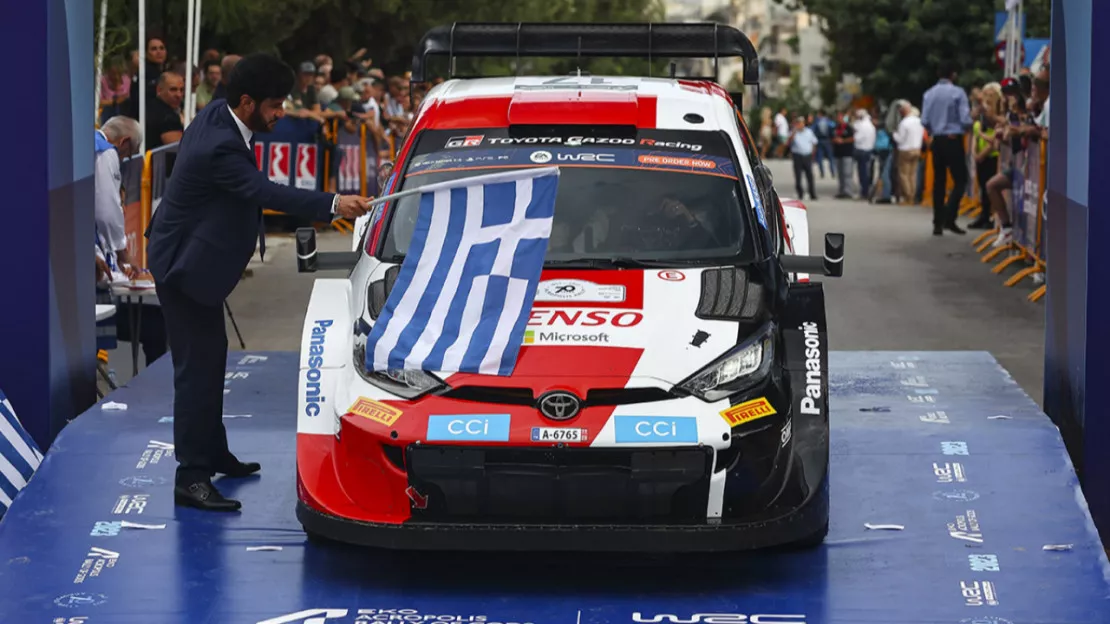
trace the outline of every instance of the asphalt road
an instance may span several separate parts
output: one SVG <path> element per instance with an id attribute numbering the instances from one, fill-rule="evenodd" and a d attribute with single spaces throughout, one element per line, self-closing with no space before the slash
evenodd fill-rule
<path id="1" fill-rule="evenodd" d="M 970 243 L 975 234 L 932 236 L 931 211 L 919 206 L 871 205 L 862 201 L 832 199 L 836 189 L 834 180 L 817 178 L 817 201 L 808 201 L 813 252 L 821 253 L 824 232 L 843 232 L 846 236 L 845 276 L 826 281 L 830 344 L 835 350 L 983 350 L 992 353 L 1034 400 L 1041 403 L 1043 379 L 1044 304 L 1027 302 L 1025 296 L 1034 289 L 1031 279 L 1010 289 L 1003 286 L 1004 276 L 992 274 L 988 265 L 981 264 Z M 252 262 L 252 275 L 244 280 L 228 300 L 248 350 L 298 350 L 304 312 L 315 277 L 344 277 L 340 274 L 297 274 L 290 237 L 269 236 L 266 263 Z M 773 161 L 769 163 L 782 196 L 795 196 L 792 169 L 788 161 Z M 127 381 L 131 370 L 129 344 L 123 343 L 110 355 L 119 382 Z M 350 236 L 328 231 L 319 236 L 320 249 L 350 249 Z M 239 350 L 238 341 L 228 323 L 230 349 Z"/>

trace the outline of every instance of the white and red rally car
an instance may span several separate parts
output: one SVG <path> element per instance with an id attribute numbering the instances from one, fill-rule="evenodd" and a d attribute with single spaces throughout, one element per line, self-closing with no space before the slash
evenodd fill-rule
<path id="1" fill-rule="evenodd" d="M 439 549 L 725 550 L 822 541 L 828 526 L 828 358 L 822 285 L 808 282 L 807 273 L 840 275 L 843 236 L 828 235 L 824 258 L 795 255 L 808 232 L 804 207 L 782 207 L 731 95 L 712 80 L 586 76 L 450 79 L 428 92 L 385 189 L 390 194 L 495 171 L 559 165 L 560 177 L 545 265 L 515 369 L 508 377 L 420 370 L 372 371 L 365 366 L 365 343 L 399 273 L 415 227 L 419 193 L 387 202 L 356 230 L 357 248 L 352 254 L 316 254 L 312 230 L 297 232 L 301 270 L 350 267 L 347 277 L 317 279 L 306 314 L 300 359 L 297 448 L 298 517 L 309 534 L 372 546 Z M 665 56 L 742 56 L 747 67 L 757 67 L 753 46 L 740 31 L 710 24 L 553 25 L 459 24 L 430 31 L 418 49 L 412 80 L 422 81 L 426 56 L 506 53 L 596 56 L 609 48 Z"/>

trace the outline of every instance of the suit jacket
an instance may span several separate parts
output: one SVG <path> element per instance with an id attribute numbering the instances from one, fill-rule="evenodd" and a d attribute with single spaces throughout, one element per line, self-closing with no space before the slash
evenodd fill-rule
<path id="1" fill-rule="evenodd" d="M 221 305 L 235 287 L 255 250 L 259 235 L 263 207 L 314 220 L 330 221 L 334 194 L 298 189 L 273 183 L 258 169 L 253 150 L 248 148 L 224 100 L 213 101 L 201 111 L 184 132 L 168 186 L 146 232 L 148 267 L 157 283 L 175 287 L 194 300 L 207 305 Z"/>

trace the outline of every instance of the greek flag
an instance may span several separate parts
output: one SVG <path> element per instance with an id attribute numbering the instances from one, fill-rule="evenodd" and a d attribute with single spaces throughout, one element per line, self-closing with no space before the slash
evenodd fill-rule
<path id="1" fill-rule="evenodd" d="M 15 496 L 25 485 L 43 459 L 31 437 L 22 427 L 4 393 L 0 390 L 0 517 L 6 512 Z"/>
<path id="2" fill-rule="evenodd" d="M 513 372 L 541 273 L 551 231 L 559 169 L 547 167 L 481 176 L 422 187 L 415 231 L 393 288 L 366 342 L 366 364 L 369 370 L 422 370 L 507 375 Z"/>

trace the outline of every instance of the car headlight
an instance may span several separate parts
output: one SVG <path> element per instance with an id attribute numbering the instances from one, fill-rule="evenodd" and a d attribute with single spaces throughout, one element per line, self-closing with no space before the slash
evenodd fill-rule
<path id="1" fill-rule="evenodd" d="M 417 370 L 398 370 L 376 371 L 367 370 L 365 358 L 365 343 L 361 341 L 355 345 L 354 354 L 354 364 L 360 375 L 364 380 L 388 392 L 405 399 L 411 400 L 446 386 L 441 380 L 427 371 Z"/>
<path id="2" fill-rule="evenodd" d="M 766 377 L 770 371 L 774 358 L 773 326 L 769 323 L 754 336 L 716 360 L 681 383 L 677 387 L 707 402 L 714 402 L 735 394 L 755 385 Z"/>

